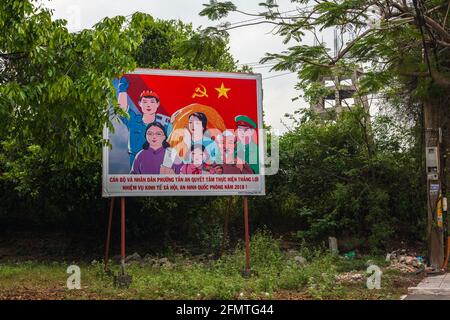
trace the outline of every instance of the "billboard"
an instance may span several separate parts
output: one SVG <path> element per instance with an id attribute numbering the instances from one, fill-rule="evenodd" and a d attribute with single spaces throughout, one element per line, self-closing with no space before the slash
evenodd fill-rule
<path id="1" fill-rule="evenodd" d="M 114 131 L 110 131 L 105 127 L 104 138 L 108 140 L 110 145 L 103 148 L 103 197 L 124 196 L 240 195 L 265 195 L 264 164 L 264 144 L 262 110 L 262 89 L 261 74 L 255 74 L 142 69 L 138 69 L 113 81 L 116 90 L 118 104 L 127 116 L 110 113 Z"/>

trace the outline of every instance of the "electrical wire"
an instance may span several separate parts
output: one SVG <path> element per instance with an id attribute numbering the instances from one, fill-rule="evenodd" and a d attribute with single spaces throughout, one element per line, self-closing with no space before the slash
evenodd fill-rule
<path id="1" fill-rule="evenodd" d="M 251 67 L 253 69 L 259 69 L 273 67 L 277 65 L 275 64 L 270 64 L 266 65 L 263 65 Z"/>
<path id="2" fill-rule="evenodd" d="M 257 21 L 266 19 L 266 16 L 263 16 L 259 17 L 250 19 L 233 22 L 227 25 L 227 27 L 234 26 L 245 23 Z M 293 16 L 280 17 L 283 14 L 294 12 L 301 10 L 305 10 L 315 7 L 313 6 L 305 6 L 307 7 L 299 8 L 295 9 L 286 11 L 279 13 L 279 17 L 276 18 L 285 19 L 289 19 L 293 17 Z"/>
<path id="3" fill-rule="evenodd" d="M 274 78 L 283 76 L 295 73 L 297 72 L 287 72 L 289 73 L 285 73 L 272 76 L 264 78 L 261 80 L 266 80 Z"/>

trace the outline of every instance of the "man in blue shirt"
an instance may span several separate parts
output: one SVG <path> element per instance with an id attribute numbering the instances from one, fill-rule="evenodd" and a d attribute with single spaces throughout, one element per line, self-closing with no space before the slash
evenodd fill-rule
<path id="1" fill-rule="evenodd" d="M 147 125 L 153 122 L 159 122 L 167 131 L 167 127 L 170 122 L 170 117 L 157 113 L 157 111 L 160 105 L 160 99 L 157 93 L 151 90 L 144 90 L 140 95 L 138 103 L 142 111 L 139 110 L 128 96 L 127 91 L 129 84 L 128 80 L 123 76 L 118 82 L 117 86 L 118 90 L 118 101 L 121 108 L 128 114 L 129 118 L 125 117 L 121 117 L 122 121 L 127 127 L 129 131 L 128 150 L 130 158 L 130 167 L 131 167 L 138 152 L 142 150 L 143 145 L 146 141 L 145 132 Z"/>

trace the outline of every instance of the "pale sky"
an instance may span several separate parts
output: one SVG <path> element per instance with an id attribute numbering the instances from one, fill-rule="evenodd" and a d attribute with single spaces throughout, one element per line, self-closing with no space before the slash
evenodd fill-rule
<path id="1" fill-rule="evenodd" d="M 81 29 L 92 27 L 95 23 L 107 16 L 128 15 L 138 11 L 150 14 L 155 18 L 164 19 L 179 19 L 187 23 L 192 23 L 194 27 L 218 25 L 216 21 L 210 21 L 205 17 L 201 17 L 197 14 L 203 9 L 202 4 L 210 1 L 206 0 L 112 0 L 44 0 L 45 6 L 54 9 L 54 17 L 66 19 L 70 31 L 77 31 Z M 263 77 L 264 100 L 263 105 L 266 122 L 282 132 L 286 131 L 280 120 L 284 118 L 284 114 L 293 112 L 300 107 L 309 107 L 303 100 L 292 101 L 291 99 L 300 93 L 293 88 L 297 81 L 296 74 L 290 74 L 286 71 L 269 73 L 269 67 L 256 66 L 254 72 L 261 73 Z M 253 63 L 258 62 L 267 52 L 276 53 L 288 47 L 282 44 L 282 38 L 271 34 L 273 26 L 261 24 L 259 25 L 235 29 L 230 31 L 230 51 L 235 59 L 239 60 L 239 64 Z M 243 11 L 254 12 L 262 11 L 257 5 L 261 0 L 237 0 L 233 2 Z M 223 20 L 233 23 L 253 18 L 239 14 L 233 14 Z M 296 7 L 287 0 L 278 0 L 281 12 L 292 10 Z M 307 44 L 312 44 L 312 37 L 305 39 Z M 265 79 L 276 75 L 277 77 Z"/>

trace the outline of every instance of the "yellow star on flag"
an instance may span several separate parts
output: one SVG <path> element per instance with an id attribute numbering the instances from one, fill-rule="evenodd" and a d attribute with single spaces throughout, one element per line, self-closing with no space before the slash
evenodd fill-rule
<path id="1" fill-rule="evenodd" d="M 218 93 L 218 98 L 222 97 L 223 96 L 228 99 L 228 95 L 227 94 L 229 90 L 230 92 L 231 88 L 227 88 L 225 87 L 223 81 L 220 88 L 215 88 L 215 90 L 217 90 L 219 94 Z"/>

